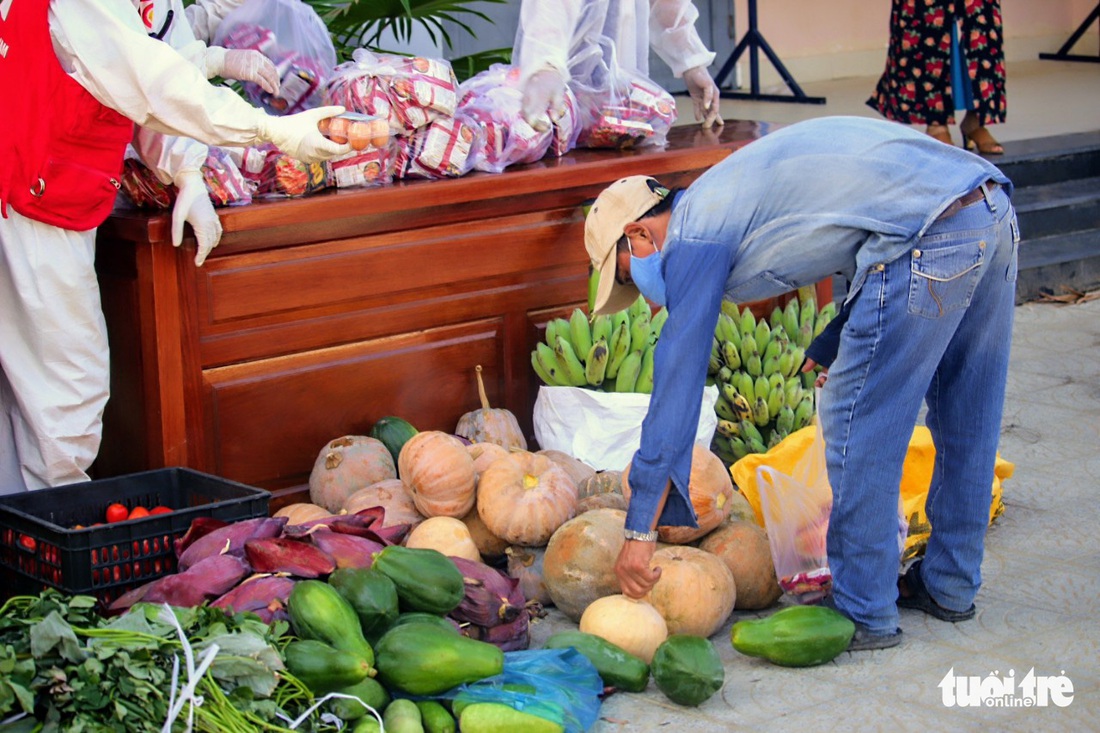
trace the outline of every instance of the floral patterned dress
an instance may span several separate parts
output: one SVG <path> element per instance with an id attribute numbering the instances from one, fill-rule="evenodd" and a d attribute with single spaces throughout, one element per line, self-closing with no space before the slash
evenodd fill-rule
<path id="1" fill-rule="evenodd" d="M 888 119 L 908 124 L 945 125 L 954 124 L 954 110 L 967 107 L 962 100 L 971 97 L 970 108 L 977 113 L 981 125 L 1004 121 L 1006 116 L 1005 77 L 1000 0 L 893 0 L 887 64 L 874 93 L 866 103 Z M 970 83 L 972 92 L 955 100 L 952 87 L 952 26 L 958 22 L 958 37 L 966 68 L 962 78 Z"/>

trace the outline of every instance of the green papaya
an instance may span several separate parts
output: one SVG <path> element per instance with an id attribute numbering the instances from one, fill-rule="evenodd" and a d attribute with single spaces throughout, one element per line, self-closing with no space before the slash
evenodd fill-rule
<path id="1" fill-rule="evenodd" d="M 454 562 L 436 550 L 424 548 L 408 548 L 397 544 L 386 547 L 375 556 L 372 567 L 385 574 L 395 585 L 401 610 L 426 612 L 444 616 L 456 608 L 465 596 L 465 585 L 463 577 Z"/>
<path id="2" fill-rule="evenodd" d="M 367 640 L 377 640 L 396 620 L 399 614 L 397 591 L 393 583 L 386 575 L 376 570 L 365 568 L 339 568 L 329 575 L 328 581 L 351 606 L 358 616 L 362 632 Z"/>
<path id="3" fill-rule="evenodd" d="M 591 661 L 606 686 L 629 692 L 641 692 L 647 687 L 650 674 L 650 666 L 644 661 L 616 645 L 596 635 L 580 631 L 566 630 L 551 635 L 544 644 L 544 648 L 555 649 L 572 647 Z"/>
<path id="4" fill-rule="evenodd" d="M 384 727 L 387 733 L 425 733 L 420 711 L 414 701 L 406 699 L 396 699 L 388 706 L 383 716 Z"/>
<path id="5" fill-rule="evenodd" d="M 503 672 L 503 652 L 492 644 L 471 639 L 431 624 L 421 623 L 407 623 L 392 628 L 383 635 L 376 647 L 376 661 L 379 679 L 387 688 L 399 690 L 412 695 L 430 696 L 441 693 L 460 684 L 474 682 Z"/>
<path id="6" fill-rule="evenodd" d="M 407 441 L 417 434 L 418 430 L 410 423 L 402 418 L 394 416 L 387 416 L 378 420 L 369 431 L 369 436 L 382 442 L 392 456 L 395 467 L 398 463 L 398 457 L 401 449 Z"/>
<path id="7" fill-rule="evenodd" d="M 460 730 L 464 733 L 563 733 L 564 729 L 562 724 L 539 716 L 517 710 L 506 704 L 490 702 L 478 702 L 466 706 L 461 714 L 459 721 Z"/>
<path id="8" fill-rule="evenodd" d="M 731 639 L 734 649 L 748 656 L 761 657 L 781 666 L 802 667 L 817 665 L 830 661 L 847 649 L 855 630 L 853 622 L 833 609 L 821 606 L 799 606 L 783 608 L 763 619 L 737 621 L 732 627 Z"/>
<path id="9" fill-rule="evenodd" d="M 366 660 L 368 664 L 373 664 L 374 656 L 373 651 L 363 635 L 358 615 L 348 601 L 331 585 L 322 580 L 298 580 L 288 598 L 287 609 L 292 629 L 302 639 L 321 641 L 335 648 L 352 653 Z"/>
<path id="10" fill-rule="evenodd" d="M 336 690 L 340 694 L 354 697 L 358 700 L 336 697 L 329 701 L 329 708 L 332 713 L 342 720 L 347 721 L 357 720 L 370 713 L 359 701 L 381 713 L 389 703 L 391 698 L 388 692 L 378 681 L 371 677 L 367 677 L 357 684 Z"/>
<path id="11" fill-rule="evenodd" d="M 456 718 L 460 717 L 463 710 L 469 705 L 478 702 L 485 702 L 492 701 L 479 697 L 475 694 L 464 692 L 459 692 L 451 701 L 451 709 L 453 714 Z M 537 691 L 535 687 L 531 685 L 520 683 L 504 683 L 500 685 L 500 689 L 507 692 L 530 696 L 537 696 Z"/>
<path id="12" fill-rule="evenodd" d="M 656 651 L 651 665 L 656 686 L 672 701 L 681 705 L 694 707 L 703 703 L 722 687 L 724 680 L 724 669 L 720 658 L 712 643 L 704 637 L 680 634 L 669 635 Z"/>
<path id="13" fill-rule="evenodd" d="M 312 640 L 299 640 L 288 643 L 283 651 L 283 656 L 286 667 L 290 674 L 297 678 L 316 695 L 325 694 L 360 683 L 374 672 L 367 660 L 353 653 L 337 649 L 320 641 Z"/>
<path id="14" fill-rule="evenodd" d="M 437 626 L 450 632 L 458 634 L 460 630 L 447 617 L 423 612 L 408 612 L 406 613 L 401 613 L 390 627 L 411 623 L 426 623 Z"/>

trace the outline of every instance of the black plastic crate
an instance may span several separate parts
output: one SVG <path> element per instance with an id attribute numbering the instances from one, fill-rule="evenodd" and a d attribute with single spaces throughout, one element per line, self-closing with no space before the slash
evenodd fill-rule
<path id="1" fill-rule="evenodd" d="M 105 605 L 130 589 L 177 570 L 174 542 L 186 532 L 196 517 L 211 517 L 229 522 L 269 515 L 270 492 L 182 467 L 173 467 L 0 497 L 0 567 L 5 577 L 2 595 L 35 594 L 52 587 L 69 594 L 93 595 Z M 107 505 L 117 502 L 129 508 L 165 506 L 174 511 L 133 520 L 104 524 Z"/>

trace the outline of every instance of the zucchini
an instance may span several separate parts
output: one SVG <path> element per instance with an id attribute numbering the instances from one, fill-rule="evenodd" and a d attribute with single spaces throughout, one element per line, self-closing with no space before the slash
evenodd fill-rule
<path id="1" fill-rule="evenodd" d="M 474 682 L 503 672 L 503 652 L 494 645 L 462 636 L 433 625 L 422 623 L 410 623 L 394 627 L 383 635 L 376 648 L 376 661 L 379 679 L 387 688 L 399 690 L 412 695 L 429 696 L 439 694 L 460 684 Z"/>
<path id="2" fill-rule="evenodd" d="M 652 664 L 653 676 L 657 686 L 671 701 L 684 706 L 695 707 L 703 703 L 720 689 L 724 682 L 724 669 L 720 658 L 712 643 L 706 638 L 691 635 L 675 634 L 668 637 L 656 650 Z"/>
<path id="3" fill-rule="evenodd" d="M 579 631 L 565 630 L 554 634 L 545 641 L 544 648 L 550 649 L 573 648 L 591 661 L 606 686 L 629 692 L 641 692 L 647 687 L 650 674 L 650 667 L 646 662 L 609 641 L 593 634 Z"/>
<path id="4" fill-rule="evenodd" d="M 373 664 L 374 658 L 373 650 L 363 635 L 359 618 L 354 609 L 334 587 L 320 580 L 299 580 L 294 586 L 288 598 L 287 609 L 292 628 L 301 639 L 320 641 L 333 647 L 356 655 L 366 660 L 368 664 Z"/>
<path id="5" fill-rule="evenodd" d="M 761 657 L 781 666 L 802 667 L 817 665 L 830 661 L 847 649 L 855 630 L 853 622 L 835 610 L 822 606 L 805 606 L 799 605 L 784 608 L 763 619 L 736 621 L 731 630 L 731 642 L 735 650 L 748 656 Z"/>
<path id="6" fill-rule="evenodd" d="M 400 451 L 406 442 L 418 433 L 417 429 L 410 423 L 402 418 L 394 416 L 387 416 L 378 420 L 369 431 L 369 436 L 382 442 L 392 456 L 395 466 L 397 466 Z"/>
<path id="7" fill-rule="evenodd" d="M 465 584 L 462 574 L 451 560 L 437 550 L 424 548 L 409 548 L 398 545 L 392 545 L 384 548 L 374 559 L 372 567 L 385 574 L 395 585 L 401 610 L 426 612 L 443 616 L 448 614 L 460 604 L 465 596 Z"/>

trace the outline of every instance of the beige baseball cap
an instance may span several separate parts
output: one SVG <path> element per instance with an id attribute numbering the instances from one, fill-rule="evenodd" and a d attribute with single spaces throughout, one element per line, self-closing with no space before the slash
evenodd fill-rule
<path id="1" fill-rule="evenodd" d="M 600 273 L 594 307 L 594 314 L 612 313 L 625 309 L 637 299 L 640 291 L 632 284 L 626 285 L 616 282 L 616 247 L 626 225 L 637 220 L 664 199 L 669 192 L 651 177 L 638 175 L 621 179 L 607 187 L 596 199 L 590 209 L 585 222 L 585 245 L 593 268 Z"/>

